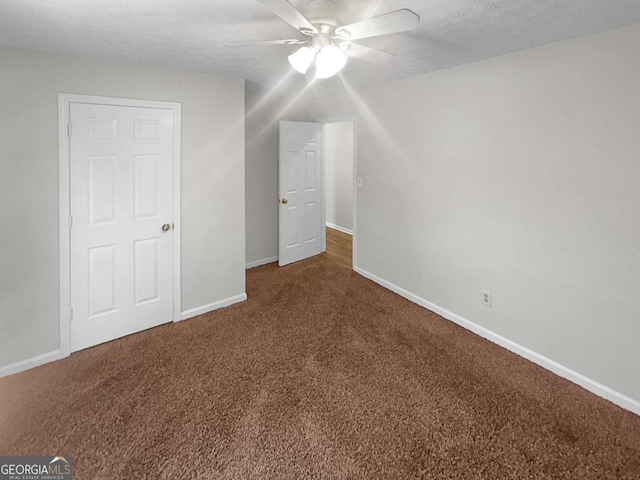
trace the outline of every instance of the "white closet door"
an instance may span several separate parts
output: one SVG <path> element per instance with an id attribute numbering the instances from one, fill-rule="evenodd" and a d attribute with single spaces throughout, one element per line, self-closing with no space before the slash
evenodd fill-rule
<path id="1" fill-rule="evenodd" d="M 164 109 L 72 103 L 70 108 L 71 144 L 71 304 L 73 315 L 71 326 L 71 350 L 75 351 L 155 326 L 172 321 L 173 297 L 173 116 L 171 110 Z"/>

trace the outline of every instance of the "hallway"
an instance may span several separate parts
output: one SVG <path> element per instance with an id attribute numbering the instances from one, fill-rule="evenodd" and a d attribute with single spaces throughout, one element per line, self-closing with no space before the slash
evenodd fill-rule
<path id="1" fill-rule="evenodd" d="M 344 266 L 352 270 L 352 254 L 353 248 L 352 249 L 353 236 L 340 231 L 326 226 L 326 252 L 323 254 L 331 259 Z"/>

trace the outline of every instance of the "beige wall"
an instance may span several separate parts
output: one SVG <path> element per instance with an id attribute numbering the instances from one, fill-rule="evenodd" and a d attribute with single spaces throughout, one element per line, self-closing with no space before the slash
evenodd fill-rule
<path id="1" fill-rule="evenodd" d="M 319 116 L 358 113 L 358 173 L 365 181 L 358 193 L 358 267 L 633 398 L 640 401 L 640 133 L 640 24 L 358 91 L 347 97 L 324 102 Z M 493 308 L 481 305 L 481 290 L 493 292 Z"/>
<path id="2" fill-rule="evenodd" d="M 244 98 L 244 83 L 242 79 L 220 77 L 77 57 L 0 47 L 0 200 L 1 208 L 0 222 L 5 228 L 0 249 L 0 367 L 58 349 L 58 152 L 57 97 L 60 92 L 176 102 L 182 103 L 182 311 L 188 310 L 244 293 L 245 289 Z"/>
<path id="3" fill-rule="evenodd" d="M 325 181 L 325 202 L 326 222 L 343 228 L 347 230 L 353 230 L 353 195 L 354 129 L 353 121 L 326 123 L 323 130 L 324 140 Z"/>

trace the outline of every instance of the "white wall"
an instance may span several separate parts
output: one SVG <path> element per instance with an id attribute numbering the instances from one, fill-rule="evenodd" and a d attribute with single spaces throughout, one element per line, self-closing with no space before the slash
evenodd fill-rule
<path id="1" fill-rule="evenodd" d="M 474 322 L 636 400 L 640 400 L 640 60 L 640 24 L 617 30 L 593 35 L 353 92 L 349 97 L 323 101 L 322 116 L 358 113 L 358 175 L 364 177 L 364 187 L 358 191 L 358 266 L 414 294 Z M 493 291 L 493 308 L 481 304 L 481 289 Z"/>
<path id="2" fill-rule="evenodd" d="M 58 349 L 59 322 L 58 315 L 58 188 L 57 93 L 72 93 L 177 102 L 182 104 L 182 309 L 185 311 L 245 293 L 244 83 L 242 79 L 221 77 L 118 63 L 95 59 L 0 47 L 0 223 L 5 229 L 0 248 L 0 367 Z"/>
<path id="3" fill-rule="evenodd" d="M 325 200 L 326 222 L 349 231 L 353 231 L 353 169 L 354 153 L 353 148 L 354 144 L 353 131 L 354 127 L 352 121 L 325 123 L 323 132 L 324 138 L 324 154 L 326 179 L 325 186 Z"/>

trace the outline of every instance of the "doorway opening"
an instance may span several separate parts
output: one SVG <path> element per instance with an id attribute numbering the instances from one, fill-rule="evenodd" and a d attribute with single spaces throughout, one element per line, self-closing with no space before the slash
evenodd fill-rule
<path id="1" fill-rule="evenodd" d="M 356 242 L 356 203 L 357 181 L 355 116 L 345 116 L 320 120 L 323 125 L 324 179 L 324 216 L 326 233 L 325 240 L 325 255 L 340 264 L 352 269 L 356 266 L 355 250 Z"/>

